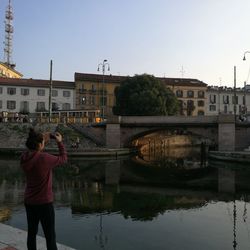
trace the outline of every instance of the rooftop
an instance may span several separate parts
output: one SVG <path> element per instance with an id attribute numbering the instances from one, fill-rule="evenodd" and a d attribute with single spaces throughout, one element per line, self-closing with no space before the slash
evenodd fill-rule
<path id="1" fill-rule="evenodd" d="M 10 67 L 5 63 L 0 61 L 0 65 L 1 65 L 10 70 L 14 72 L 20 76 L 21 78 L 23 75 L 12 67 Z"/>
<path id="2" fill-rule="evenodd" d="M 205 87 L 208 85 L 203 82 L 199 80 L 190 78 L 167 78 L 155 77 L 165 83 L 167 84 L 165 85 L 185 86 L 196 86 Z M 101 74 L 96 74 L 80 73 L 76 72 L 75 75 L 75 81 L 83 81 L 102 82 L 103 80 L 103 75 Z M 132 76 L 125 76 L 109 75 L 105 75 L 105 81 L 111 83 L 120 83 L 127 78 Z"/>
<path id="3" fill-rule="evenodd" d="M 16 86 L 35 87 L 48 87 L 50 82 L 49 80 L 33 79 L 28 79 L 10 78 L 1 78 L 0 76 L 0 84 L 1 86 L 5 85 L 12 86 Z M 53 88 L 57 88 L 74 89 L 75 87 L 75 83 L 73 82 L 68 81 L 64 81 L 52 80 Z"/>

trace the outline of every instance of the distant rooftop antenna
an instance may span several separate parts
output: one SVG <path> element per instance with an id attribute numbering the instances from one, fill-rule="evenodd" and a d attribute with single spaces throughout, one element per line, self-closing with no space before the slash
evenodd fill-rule
<path id="1" fill-rule="evenodd" d="M 12 45 L 13 35 L 14 29 L 12 24 L 13 18 L 13 11 L 12 7 L 11 0 L 9 0 L 8 5 L 6 9 L 5 16 L 5 29 L 4 54 L 4 61 L 7 66 L 13 68 L 15 68 L 15 64 L 12 61 Z"/>
<path id="2" fill-rule="evenodd" d="M 180 74 L 181 72 L 181 76 L 183 79 L 185 72 L 184 67 L 182 65 L 181 69 Z"/>

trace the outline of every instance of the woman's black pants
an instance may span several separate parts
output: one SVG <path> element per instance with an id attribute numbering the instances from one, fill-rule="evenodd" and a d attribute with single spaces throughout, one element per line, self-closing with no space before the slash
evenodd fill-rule
<path id="1" fill-rule="evenodd" d="M 46 240 L 47 248 L 47 250 L 57 250 L 56 242 L 55 225 L 55 214 L 54 210 L 53 203 L 46 203 L 48 204 L 34 205 L 25 204 L 28 226 L 28 233 L 27 244 L 28 250 L 36 250 L 36 234 L 37 236 L 39 222 L 42 222 L 41 223 Z"/>

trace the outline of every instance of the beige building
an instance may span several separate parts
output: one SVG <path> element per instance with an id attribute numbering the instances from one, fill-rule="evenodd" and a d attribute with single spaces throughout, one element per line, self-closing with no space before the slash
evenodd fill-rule
<path id="1" fill-rule="evenodd" d="M 180 115 L 191 116 L 207 115 L 206 114 L 206 106 L 205 108 L 206 100 L 206 96 L 207 84 L 203 83 L 203 82 L 196 79 L 180 78 L 160 78 L 174 93 L 179 101 L 179 109 Z"/>
<path id="2" fill-rule="evenodd" d="M 114 91 L 117 86 L 119 86 L 122 81 L 126 77 L 108 75 L 103 77 L 103 75 L 93 74 L 75 73 L 75 97 L 76 95 L 75 103 L 76 109 L 97 109 L 101 110 L 101 116 L 103 116 L 102 114 L 104 111 L 104 117 L 112 115 L 112 109 L 115 104 L 115 98 Z"/>
<path id="3" fill-rule="evenodd" d="M 126 76 L 121 76 L 105 75 L 95 74 L 75 73 L 75 88 L 76 94 L 75 105 L 76 109 L 100 109 L 102 114 L 104 111 L 104 117 L 112 116 L 112 109 L 115 104 L 115 96 L 114 92 L 115 88 L 121 84 L 121 82 L 127 78 Z M 166 84 L 175 94 L 179 100 L 180 108 L 180 114 L 183 115 L 190 116 L 205 115 L 206 107 L 205 109 L 205 104 L 207 84 L 204 83 L 196 79 L 168 78 L 157 78 Z"/>
<path id="4" fill-rule="evenodd" d="M 15 68 L 10 67 L 4 63 L 2 62 L 0 62 L 0 77 L 9 78 L 21 78 L 23 75 L 19 72 L 14 69 Z"/>

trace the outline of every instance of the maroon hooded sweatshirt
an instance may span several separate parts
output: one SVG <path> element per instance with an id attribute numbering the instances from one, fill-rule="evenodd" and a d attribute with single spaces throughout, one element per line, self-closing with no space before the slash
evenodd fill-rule
<path id="1" fill-rule="evenodd" d="M 21 157 L 21 166 L 25 173 L 26 177 L 26 185 L 24 197 L 24 203 L 32 205 L 44 204 L 48 203 L 53 202 L 52 179 L 52 172 L 53 168 L 66 162 L 67 160 L 67 154 L 64 146 L 62 142 L 58 143 L 59 154 L 58 156 L 52 155 L 42 151 L 28 151 L 23 153 Z"/>

